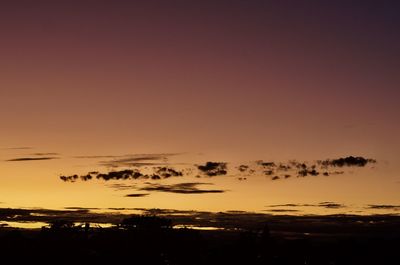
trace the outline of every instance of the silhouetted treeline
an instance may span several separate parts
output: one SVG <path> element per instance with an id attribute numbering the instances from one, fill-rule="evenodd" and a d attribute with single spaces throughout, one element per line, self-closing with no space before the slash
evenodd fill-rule
<path id="1" fill-rule="evenodd" d="M 77 224 L 67 220 L 54 220 L 47 226 L 38 231 L 20 229 L 4 228 L 0 230 L 0 264 L 161 264 L 192 265 L 235 264 L 303 264 L 333 265 L 346 264 L 398 264 L 397 250 L 400 245 L 399 229 L 384 225 L 374 230 L 364 230 L 360 233 L 353 233 L 345 231 L 318 228 L 316 233 L 312 235 L 306 234 L 293 236 L 290 232 L 296 224 L 286 223 L 288 233 L 285 234 L 283 227 L 279 227 L 279 233 L 275 232 L 273 227 L 266 223 L 250 230 L 226 230 L 204 231 L 184 228 L 180 229 L 174 229 L 171 220 L 155 216 L 133 216 L 123 220 L 120 224 L 110 228 L 93 227 L 89 223 Z M 313 224 L 308 224 L 312 231 Z"/>

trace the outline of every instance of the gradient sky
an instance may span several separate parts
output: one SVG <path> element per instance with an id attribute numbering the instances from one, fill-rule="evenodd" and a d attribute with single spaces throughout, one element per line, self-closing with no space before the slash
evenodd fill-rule
<path id="1" fill-rule="evenodd" d="M 0 137 L 1 157 L 4 161 L 38 152 L 55 152 L 61 154 L 60 159 L 48 161 L 0 162 L 1 201 L 20 206 L 70 206 L 62 199 L 75 189 L 88 193 L 87 201 L 75 201 L 87 206 L 95 204 L 99 194 L 92 185 L 62 187 L 69 184 L 59 183 L 58 174 L 83 173 L 98 162 L 76 161 L 71 157 L 83 155 L 113 155 L 167 153 L 185 153 L 185 157 L 175 161 L 197 163 L 208 161 L 245 162 L 257 160 L 314 160 L 356 155 L 377 159 L 381 171 L 367 174 L 366 181 L 350 176 L 352 184 L 343 199 L 341 181 L 336 182 L 332 197 L 346 202 L 399 204 L 400 136 L 400 72 L 400 1 L 165 1 L 88 1 L 23 1 L 13 0 L 0 2 Z M 311 191 L 328 185 L 321 180 L 304 184 L 293 180 L 282 194 L 281 188 L 267 188 L 275 195 L 267 198 L 275 202 L 320 201 L 324 196 L 317 191 L 315 197 Z M 192 204 L 172 199 L 170 205 L 161 199 L 150 201 L 148 207 L 161 207 L 225 209 L 234 207 L 255 210 L 260 208 L 233 203 L 231 197 L 214 206 L 214 200 L 222 201 L 217 194 L 203 207 L 199 195 Z M 238 196 L 251 194 L 255 184 L 239 184 L 246 187 Z M 58 204 L 54 204 L 54 186 L 61 191 Z M 264 200 L 260 205 L 268 204 L 260 191 L 260 195 L 250 202 Z M 220 187 L 231 187 L 229 178 L 222 181 Z M 124 204 L 123 198 L 115 201 L 114 205 Z M 34 149 L 5 149 L 30 146 Z"/>

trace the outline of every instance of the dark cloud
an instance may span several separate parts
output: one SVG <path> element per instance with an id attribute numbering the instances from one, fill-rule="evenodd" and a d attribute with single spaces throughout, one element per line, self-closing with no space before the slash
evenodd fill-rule
<path id="1" fill-rule="evenodd" d="M 79 178 L 79 176 L 75 174 L 76 175 L 66 176 L 62 175 L 59 177 L 62 181 L 67 182 L 74 182 L 78 180 Z"/>
<path id="2" fill-rule="evenodd" d="M 363 167 L 370 163 L 376 163 L 376 159 L 370 159 L 359 157 L 347 156 L 349 157 L 334 159 L 319 160 L 315 163 L 305 162 L 300 162 L 296 160 L 290 160 L 288 163 L 264 162 L 261 160 L 256 162 L 264 168 L 263 174 L 271 176 L 272 175 L 287 179 L 292 175 L 290 174 L 282 174 L 279 172 L 296 172 L 297 177 L 316 176 L 321 175 L 326 176 L 342 174 L 345 172 L 343 171 L 329 171 L 328 168 L 331 167 L 333 168 L 338 167 Z"/>
<path id="3" fill-rule="evenodd" d="M 183 172 L 175 170 L 175 169 L 167 167 L 158 167 L 160 168 L 156 168 L 155 173 L 163 178 L 176 177 L 183 176 Z"/>
<path id="4" fill-rule="evenodd" d="M 299 210 L 293 209 L 268 209 L 270 210 L 266 210 L 264 211 L 271 212 L 299 212 Z"/>
<path id="5" fill-rule="evenodd" d="M 91 174 L 86 174 L 88 175 L 84 175 L 80 176 L 81 180 L 83 181 L 87 181 L 92 179 L 93 178 Z"/>
<path id="6" fill-rule="evenodd" d="M 244 172 L 248 171 L 249 167 L 248 165 L 240 165 L 238 168 L 238 169 L 240 172 Z"/>
<path id="7" fill-rule="evenodd" d="M 107 181 L 112 180 L 121 180 L 134 179 L 143 178 L 144 176 L 143 174 L 136 170 L 123 170 L 119 171 L 112 171 L 108 173 L 100 173 L 95 171 L 91 172 L 85 175 L 79 176 L 76 174 L 69 176 L 63 176 L 65 175 L 60 176 L 60 179 L 66 182 L 74 182 L 81 178 L 82 181 L 86 181 L 94 179 L 94 178 L 103 180 Z"/>
<path id="8" fill-rule="evenodd" d="M 100 210 L 101 208 L 92 207 L 86 208 L 88 207 L 64 207 L 64 209 L 69 210 L 83 210 L 87 211 L 96 210 Z"/>
<path id="9" fill-rule="evenodd" d="M 287 171 L 291 170 L 291 166 L 290 165 L 286 165 L 281 163 L 277 168 L 278 171 Z"/>
<path id="10" fill-rule="evenodd" d="M 320 202 L 322 203 L 314 204 L 292 204 L 294 203 L 283 204 L 269 205 L 265 207 L 269 207 L 272 208 L 279 207 L 288 207 L 292 208 L 301 207 L 321 207 L 325 208 L 334 209 L 344 208 L 346 207 L 345 205 L 333 202 Z"/>
<path id="11" fill-rule="evenodd" d="M 264 173 L 265 175 L 269 176 L 274 174 L 274 171 L 272 170 L 265 170 Z"/>
<path id="12" fill-rule="evenodd" d="M 277 204 L 275 205 L 269 205 L 265 207 L 297 207 L 302 205 L 298 204 Z"/>
<path id="13" fill-rule="evenodd" d="M 6 160 L 8 162 L 15 162 L 32 161 L 38 161 L 47 160 L 60 159 L 57 157 L 24 157 L 20 158 L 17 158 Z"/>
<path id="14" fill-rule="evenodd" d="M 86 181 L 94 179 L 111 180 L 148 179 L 157 180 L 166 179 L 172 177 L 191 176 L 195 176 L 199 178 L 206 176 L 210 177 L 226 175 L 228 174 L 227 162 L 207 162 L 203 165 L 187 165 L 182 169 L 175 169 L 166 162 L 169 156 L 178 155 L 177 154 L 146 154 L 130 156 L 101 163 L 108 166 L 117 167 L 123 165 L 127 167 L 136 167 L 134 170 L 128 169 L 117 171 L 111 171 L 107 173 L 101 173 L 94 171 L 84 175 L 61 176 L 60 180 L 74 182 L 78 180 Z M 319 160 L 315 162 L 300 162 L 296 160 L 290 160 L 287 162 L 265 162 L 261 160 L 254 162 L 259 166 L 252 168 L 248 165 L 242 164 L 236 167 L 237 180 L 244 180 L 243 176 L 247 176 L 255 173 L 270 176 L 272 180 L 283 180 L 291 178 L 293 176 L 301 177 L 316 176 L 330 176 L 344 174 L 346 171 L 338 171 L 334 169 L 354 166 L 357 167 L 362 167 L 369 163 L 376 163 L 376 160 L 359 157 L 348 156 L 344 158 L 334 159 Z M 11 161 L 17 161 L 55 159 L 51 157 L 21 158 L 17 160 L 8 160 Z M 139 169 L 138 167 L 146 165 L 148 166 Z M 196 176 L 196 168 L 200 174 Z M 183 164 L 174 164 L 178 166 Z"/>
<path id="15" fill-rule="evenodd" d="M 157 184 L 149 183 L 146 187 L 140 188 L 140 190 L 147 191 L 155 191 L 172 193 L 185 194 L 194 194 L 215 193 L 221 193 L 225 192 L 224 190 L 212 189 L 200 189 L 196 186 L 203 185 L 209 185 L 212 183 L 200 183 L 197 182 L 193 183 L 183 183 L 168 185 Z"/>
<path id="16" fill-rule="evenodd" d="M 389 210 L 400 210 L 400 205 L 385 205 L 382 204 L 378 205 L 368 205 L 368 209 L 372 209 Z"/>
<path id="17" fill-rule="evenodd" d="M 210 177 L 222 175 L 226 175 L 227 173 L 227 163 L 221 162 L 208 162 L 204 165 L 198 165 L 197 167 L 201 173 L 205 175 Z"/>
<path id="18" fill-rule="evenodd" d="M 153 174 L 151 177 L 152 180 L 160 180 L 161 178 L 159 175 Z"/>
<path id="19" fill-rule="evenodd" d="M 112 171 L 108 173 L 101 173 L 97 174 L 96 178 L 99 179 L 106 180 L 104 181 L 113 180 L 118 180 L 137 179 L 143 177 L 143 174 L 138 171 L 134 170 L 127 169 L 127 170 L 116 171 Z"/>
<path id="20" fill-rule="evenodd" d="M 322 202 L 317 205 L 320 207 L 332 209 L 336 209 L 345 208 L 345 205 L 337 203 L 331 202 Z"/>
<path id="21" fill-rule="evenodd" d="M 132 193 L 134 194 L 128 194 L 124 196 L 126 197 L 144 197 L 149 195 L 149 193 Z"/>
<path id="22" fill-rule="evenodd" d="M 311 206 L 315 206 L 317 205 L 309 204 L 298 204 L 289 203 L 285 204 L 281 204 L 269 205 L 265 207 L 273 207 L 271 208 L 280 207 L 298 207 Z"/>
<path id="23" fill-rule="evenodd" d="M 264 167 L 269 168 L 275 168 L 276 166 L 275 162 L 264 162 L 263 160 L 260 160 L 256 161 L 256 163 Z"/>
<path id="24" fill-rule="evenodd" d="M 77 174 L 69 176 L 60 176 L 60 179 L 66 182 L 74 182 L 78 180 L 86 181 L 91 180 L 95 178 L 107 181 L 112 180 L 128 180 L 145 179 L 149 179 L 157 180 L 164 179 L 172 177 L 176 177 L 183 176 L 183 172 L 167 167 L 157 167 L 153 169 L 155 174 L 145 174 L 141 173 L 138 169 L 133 170 L 129 169 L 117 171 L 111 171 L 107 173 L 100 173 L 96 171 L 89 172 L 85 175 L 78 176 Z"/>
<path id="25" fill-rule="evenodd" d="M 111 207 L 109 208 L 104 208 L 107 210 L 117 211 L 134 210 L 139 211 L 143 208 L 135 208 L 119 207 Z"/>
<path id="26" fill-rule="evenodd" d="M 363 167 L 370 163 L 374 163 L 378 162 L 374 159 L 372 159 L 361 157 L 348 156 L 348 157 L 341 158 L 335 159 L 330 159 L 319 161 L 317 162 L 321 165 L 325 167 L 331 166 L 336 167 L 350 167 L 354 166 L 359 167 Z"/>
<path id="27" fill-rule="evenodd" d="M 307 168 L 303 169 L 302 169 L 297 172 L 298 173 L 298 177 L 305 177 L 309 175 L 312 176 L 318 176 L 320 174 L 316 169 L 312 169 Z"/>

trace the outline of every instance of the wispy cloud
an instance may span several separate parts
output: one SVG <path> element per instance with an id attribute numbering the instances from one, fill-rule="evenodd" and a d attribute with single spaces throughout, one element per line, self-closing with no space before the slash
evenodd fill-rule
<path id="1" fill-rule="evenodd" d="M 337 209 L 343 208 L 347 207 L 343 204 L 341 204 L 333 202 L 322 202 L 318 204 L 321 207 L 332 209 Z"/>
<path id="2" fill-rule="evenodd" d="M 267 205 L 266 207 L 270 208 L 283 207 L 293 208 L 304 207 L 319 207 L 331 209 L 338 209 L 347 207 L 343 204 L 332 202 L 319 202 L 321 203 L 311 204 L 301 204 L 291 203 L 283 204 Z"/>
<path id="3" fill-rule="evenodd" d="M 172 156 L 178 155 L 178 153 L 162 153 L 158 154 L 143 154 L 127 155 L 117 159 L 108 160 L 104 161 L 100 161 L 99 164 L 103 166 L 114 167 L 123 167 L 134 166 L 136 167 L 152 165 L 164 165 L 168 164 L 168 159 Z"/>
<path id="4" fill-rule="evenodd" d="M 36 161 L 49 160 L 60 159 L 57 157 L 24 157 L 20 158 L 17 158 L 6 160 L 8 162 L 17 162 L 32 161 Z"/>
<path id="5" fill-rule="evenodd" d="M 171 193 L 190 194 L 194 194 L 215 193 L 221 193 L 225 192 L 225 190 L 213 189 L 199 189 L 198 186 L 203 185 L 213 185 L 210 183 L 204 183 L 195 182 L 191 183 L 183 183 L 168 185 L 156 184 L 152 183 L 148 183 L 146 187 L 140 188 L 140 190 L 147 191 L 151 191 L 166 192 Z"/>
<path id="6" fill-rule="evenodd" d="M 264 211 L 271 212 L 300 212 L 299 210 L 293 209 L 269 209 Z"/>
<path id="7" fill-rule="evenodd" d="M 29 150 L 34 148 L 32 147 L 9 147 L 5 148 L 0 148 L 0 150 Z"/>
<path id="8" fill-rule="evenodd" d="M 133 194 L 128 194 L 124 196 L 126 197 L 144 197 L 149 195 L 149 193 L 131 193 Z"/>
<path id="9" fill-rule="evenodd" d="M 121 157 L 123 156 L 107 155 L 87 155 L 83 156 L 73 156 L 73 158 L 82 159 L 95 159 L 110 158 L 114 158 Z"/>
<path id="10" fill-rule="evenodd" d="M 129 190 L 136 189 L 136 185 L 131 185 L 119 183 L 113 183 L 115 184 L 111 184 L 107 185 L 108 187 L 118 191 L 123 190 Z"/>
<path id="11" fill-rule="evenodd" d="M 64 207 L 64 209 L 69 210 L 84 210 L 88 211 L 95 210 L 99 210 L 102 208 L 92 207 Z"/>
<path id="12" fill-rule="evenodd" d="M 367 209 L 368 208 L 369 209 L 386 210 L 396 210 L 396 211 L 400 210 L 400 205 L 391 205 L 379 204 L 376 204 L 372 205 L 368 205 Z"/>
<path id="13" fill-rule="evenodd" d="M 33 153 L 30 155 L 37 156 L 57 156 L 61 154 L 54 152 L 49 152 L 47 153 Z"/>

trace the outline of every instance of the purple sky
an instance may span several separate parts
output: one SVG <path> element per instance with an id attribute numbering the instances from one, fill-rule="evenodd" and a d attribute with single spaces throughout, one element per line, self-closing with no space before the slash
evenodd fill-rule
<path id="1" fill-rule="evenodd" d="M 396 168 L 391 171 L 393 178 L 399 169 L 400 141 L 399 105 L 400 61 L 400 4 L 395 1 L 135 1 L 41 1 L 13 1 L 0 2 L 0 148 L 31 146 L 39 151 L 75 155 L 95 155 L 186 152 L 192 154 L 205 153 L 205 160 L 250 161 L 258 159 L 321 159 L 351 155 L 360 155 L 386 161 Z M 67 165 L 60 162 L 60 172 Z"/>

